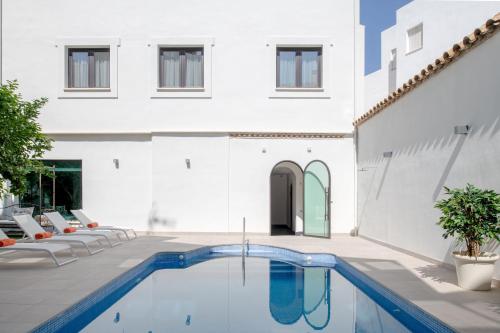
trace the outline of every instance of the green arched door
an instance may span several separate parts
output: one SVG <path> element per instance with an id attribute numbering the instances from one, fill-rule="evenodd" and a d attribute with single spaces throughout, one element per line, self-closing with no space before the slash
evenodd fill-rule
<path id="1" fill-rule="evenodd" d="M 304 172 L 304 236 L 310 236 L 330 238 L 330 174 L 328 168 L 324 162 L 320 161 L 312 161 L 306 168 Z"/>

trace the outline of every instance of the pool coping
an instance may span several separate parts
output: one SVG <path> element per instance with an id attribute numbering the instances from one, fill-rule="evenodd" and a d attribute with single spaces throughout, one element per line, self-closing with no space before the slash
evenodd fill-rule
<path id="1" fill-rule="evenodd" d="M 120 298 L 153 272 L 165 264 L 175 262 L 179 269 L 185 268 L 207 260 L 226 257 L 239 257 L 243 254 L 247 257 L 258 257 L 278 260 L 305 267 L 322 267 L 334 269 L 348 280 L 404 325 L 408 328 L 408 320 L 415 320 L 431 332 L 447 333 L 456 331 L 439 319 L 357 269 L 346 261 L 333 254 L 325 253 L 309 253 L 297 251 L 282 247 L 254 244 L 242 246 L 241 244 L 205 246 L 196 249 L 185 251 L 164 251 L 155 253 L 145 260 L 114 278 L 88 295 L 36 327 L 29 332 L 48 333 L 59 332 L 83 314 L 88 314 L 92 308 L 114 293 Z"/>

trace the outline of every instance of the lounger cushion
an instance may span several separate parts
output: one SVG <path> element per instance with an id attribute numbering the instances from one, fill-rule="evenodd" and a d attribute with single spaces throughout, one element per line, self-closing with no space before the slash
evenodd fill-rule
<path id="1" fill-rule="evenodd" d="M 77 231 L 78 230 L 74 227 L 68 227 L 64 229 L 64 233 L 73 233 Z"/>
<path id="2" fill-rule="evenodd" d="M 52 233 L 50 232 L 39 232 L 41 233 L 36 233 L 35 235 L 35 239 L 37 239 L 37 240 L 50 238 L 52 237 Z"/>
<path id="3" fill-rule="evenodd" d="M 0 247 L 4 247 L 13 245 L 17 242 L 16 241 L 15 239 L 5 238 L 7 239 L 0 239 Z"/>
<path id="4" fill-rule="evenodd" d="M 92 223 L 87 224 L 87 227 L 90 228 L 94 228 L 98 227 L 98 223 L 94 222 Z"/>

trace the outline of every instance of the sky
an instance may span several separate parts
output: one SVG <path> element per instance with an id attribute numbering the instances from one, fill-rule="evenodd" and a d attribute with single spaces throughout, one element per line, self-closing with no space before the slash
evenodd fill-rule
<path id="1" fill-rule="evenodd" d="M 380 69 L 381 32 L 396 23 L 396 10 L 401 7 L 412 1 L 413 0 L 361 0 L 361 22 L 365 27 L 365 75 L 366 75 Z"/>

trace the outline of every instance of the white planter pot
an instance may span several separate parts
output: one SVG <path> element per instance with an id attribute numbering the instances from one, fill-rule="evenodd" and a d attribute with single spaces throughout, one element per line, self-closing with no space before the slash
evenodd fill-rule
<path id="1" fill-rule="evenodd" d="M 463 255 L 458 252 L 453 252 L 452 255 L 455 261 L 458 281 L 458 285 L 462 288 L 469 290 L 473 290 L 482 291 L 491 289 L 491 283 L 495 267 L 495 263 L 500 257 L 498 254 L 485 252 L 476 258 Z"/>

